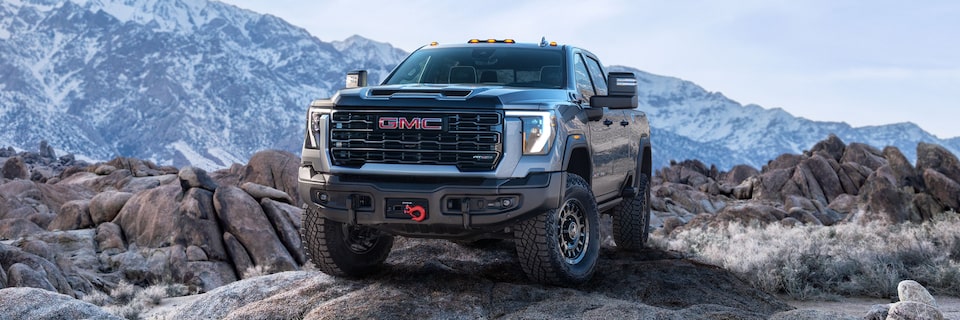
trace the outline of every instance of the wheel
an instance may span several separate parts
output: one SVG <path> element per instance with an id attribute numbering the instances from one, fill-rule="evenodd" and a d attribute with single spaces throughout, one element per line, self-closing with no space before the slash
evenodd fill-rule
<path id="1" fill-rule="evenodd" d="M 592 277 L 599 255 L 599 214 L 596 202 L 589 186 L 580 176 L 568 173 L 566 177 L 566 184 L 561 206 L 520 223 L 515 233 L 516 247 L 521 265 L 528 277 L 538 282 L 564 286 L 569 286 L 584 283 Z"/>
<path id="2" fill-rule="evenodd" d="M 383 233 L 376 229 L 362 226 L 352 226 L 323 218 L 316 209 L 308 209 L 304 212 L 301 232 L 305 250 L 309 259 L 313 261 L 317 268 L 328 274 L 338 276 L 363 276 L 379 270 L 392 248 L 393 244 L 393 236 Z"/>
<path id="3" fill-rule="evenodd" d="M 645 245 L 649 236 L 650 206 L 650 191 L 649 176 L 642 174 L 639 177 L 639 192 L 631 199 L 624 199 L 614 211 L 612 219 L 613 237 L 618 249 L 629 251 L 640 251 Z"/>

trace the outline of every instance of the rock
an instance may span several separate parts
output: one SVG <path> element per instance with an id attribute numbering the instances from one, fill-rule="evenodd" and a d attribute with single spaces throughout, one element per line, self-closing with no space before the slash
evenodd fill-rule
<path id="1" fill-rule="evenodd" d="M 762 173 L 766 173 L 772 171 L 779 170 L 788 169 L 792 170 L 794 168 L 803 160 L 803 156 L 795 154 L 782 154 L 773 160 L 769 161 L 767 165 L 762 168 Z"/>
<path id="2" fill-rule="evenodd" d="M 850 214 L 854 212 L 858 209 L 858 201 L 856 196 L 849 194 L 841 194 L 831 202 L 828 206 L 829 209 L 836 211 L 842 214 L 846 215 Z"/>
<path id="3" fill-rule="evenodd" d="M 126 250 L 126 245 L 122 237 L 122 233 L 121 229 L 118 225 L 111 222 L 105 222 L 97 226 L 95 240 L 98 252 L 101 252 L 109 254 L 116 254 Z"/>
<path id="4" fill-rule="evenodd" d="M 52 159 L 57 159 L 56 153 L 55 152 L 52 146 L 50 146 L 48 142 L 45 140 L 41 140 L 39 148 L 39 156 L 43 158 Z"/>
<path id="5" fill-rule="evenodd" d="M 26 180 L 29 176 L 30 172 L 23 160 L 19 157 L 14 157 L 7 159 L 4 163 L 0 173 L 4 179 L 10 179 L 12 180 L 17 179 Z"/>
<path id="6" fill-rule="evenodd" d="M 7 287 L 8 279 L 5 269 L 5 268 L 1 262 L 0 265 L 0 289 Z"/>
<path id="7" fill-rule="evenodd" d="M 789 182 L 795 185 L 791 180 L 791 178 L 794 174 L 795 168 L 792 167 L 788 169 L 777 169 L 765 170 L 759 177 L 759 185 L 755 183 L 752 192 L 752 198 L 757 199 L 780 202 L 783 198 L 782 191 Z"/>
<path id="8" fill-rule="evenodd" d="M 17 155 L 17 154 L 16 150 L 9 146 L 5 148 L 0 148 L 0 157 L 7 158 L 12 157 Z"/>
<path id="9" fill-rule="evenodd" d="M 404 318 L 414 314 L 428 314 L 437 318 L 536 318 L 543 319 L 566 318 L 613 319 L 626 318 L 681 319 L 763 319 L 792 308 L 774 297 L 756 290 L 722 269 L 686 261 L 635 256 L 608 262 L 610 266 L 598 271 L 594 281 L 578 289 L 531 285 L 518 274 L 512 273 L 514 260 L 496 268 L 510 268 L 502 273 L 505 278 L 463 269 L 450 259 L 431 255 L 408 261 L 397 261 L 396 271 L 388 271 L 373 282 L 336 278 L 317 272 L 285 272 L 243 280 L 215 289 L 165 315 L 169 318 L 239 319 L 256 318 L 296 318 L 313 319 L 342 318 L 381 319 Z M 491 256 L 503 254 L 509 257 L 510 249 L 485 254 L 477 261 L 497 261 Z M 412 304 L 409 297 L 421 297 L 423 302 Z M 444 251 L 449 247 L 435 247 L 428 245 L 432 249 Z M 366 301 L 361 307 L 355 301 Z"/>
<path id="10" fill-rule="evenodd" d="M 280 190 L 265 186 L 250 182 L 243 182 L 240 187 L 254 198 L 259 201 L 265 198 L 283 202 L 290 204 L 295 204 L 290 196 L 286 193 Z"/>
<path id="11" fill-rule="evenodd" d="M 945 207 L 956 211 L 960 211 L 960 184 L 957 180 L 953 180 L 944 174 L 931 168 L 928 168 L 923 171 L 923 180 L 928 189 L 929 194 L 941 204 Z"/>
<path id="12" fill-rule="evenodd" d="M 48 261 L 55 261 L 55 253 L 46 242 L 30 237 L 32 238 L 25 238 L 21 239 L 16 242 L 16 246 L 21 250 L 27 253 L 35 255 Z"/>
<path id="13" fill-rule="evenodd" d="M 35 167 L 31 172 L 30 176 L 30 180 L 35 182 L 42 183 L 48 183 L 49 180 L 55 176 L 53 172 L 50 168 L 44 167 Z"/>
<path id="14" fill-rule="evenodd" d="M 900 301 L 902 302 L 893 303 L 888 312 L 887 320 L 943 320 L 944 318 L 942 312 L 935 307 L 923 303 L 908 301 Z"/>
<path id="15" fill-rule="evenodd" d="M 681 226 L 684 224 L 683 221 L 676 217 L 669 217 L 663 220 L 663 225 L 662 229 L 665 234 L 668 235 L 673 232 L 676 228 Z"/>
<path id="16" fill-rule="evenodd" d="M 888 223 L 901 223 L 910 219 L 915 210 L 912 205 L 912 196 L 900 190 L 889 166 L 885 165 L 870 175 L 860 191 L 859 200 L 863 205 L 863 212 L 858 213 L 857 217 L 857 221 L 863 223 L 874 220 L 879 220 Z"/>
<path id="17" fill-rule="evenodd" d="M 204 261 L 208 259 L 206 253 L 199 247 L 191 245 L 191 246 L 187 247 L 186 252 L 186 257 L 188 261 Z"/>
<path id="18" fill-rule="evenodd" d="M 920 220 L 925 221 L 931 221 L 935 215 L 944 212 L 944 208 L 932 195 L 925 193 L 915 194 L 913 201 L 913 206 L 917 211 L 920 216 Z"/>
<path id="19" fill-rule="evenodd" d="M 133 195 L 132 193 L 113 191 L 104 191 L 94 196 L 90 201 L 89 208 L 91 220 L 95 224 L 100 224 L 104 222 L 112 221 L 119 213 L 122 208 Z"/>
<path id="20" fill-rule="evenodd" d="M 753 222 L 757 222 L 764 224 L 775 222 L 784 218 L 789 215 L 784 210 L 768 205 L 759 203 L 749 202 L 748 203 L 738 204 L 728 206 L 718 213 L 715 220 L 719 222 L 737 222 L 745 224 L 749 224 Z"/>
<path id="21" fill-rule="evenodd" d="M 255 265 L 267 267 L 273 271 L 288 271 L 297 269 L 294 259 L 283 245 L 274 230 L 270 221 L 266 216 L 258 203 L 244 191 L 239 188 L 231 186 L 221 186 L 214 194 L 214 204 L 218 218 L 225 231 L 233 234 L 246 250 Z M 243 270 L 238 270 L 241 275 Z"/>
<path id="22" fill-rule="evenodd" d="M 904 280 L 899 283 L 897 288 L 899 300 L 902 301 L 916 302 L 929 305 L 935 308 L 939 308 L 939 306 L 935 299 L 929 292 L 929 291 L 916 281 L 912 280 Z"/>
<path id="23" fill-rule="evenodd" d="M 60 268 L 51 262 L 39 256 L 8 245 L 0 244 L 0 265 L 6 266 L 10 266 L 7 271 L 7 284 L 9 287 L 20 286 L 30 286 L 61 293 L 72 295 L 75 293 Z M 13 267 L 18 264 L 22 265 L 15 271 Z"/>
<path id="24" fill-rule="evenodd" d="M 826 155 L 830 158 L 837 162 L 840 161 L 844 153 L 846 146 L 843 141 L 833 134 L 830 134 L 827 139 L 824 140 L 817 143 L 811 148 L 810 153 L 813 154 L 822 153 Z"/>
<path id="25" fill-rule="evenodd" d="M 52 231 L 55 230 L 72 230 L 84 228 L 94 227 L 89 210 L 90 200 L 74 200 L 65 203 L 60 207 L 60 212 L 52 222 L 48 225 L 47 229 Z"/>
<path id="26" fill-rule="evenodd" d="M 298 218 L 302 216 L 302 210 L 291 205 L 276 201 L 269 198 L 264 198 L 260 203 L 264 212 L 274 227 L 281 242 L 294 258 L 298 265 L 304 264 L 307 260 L 306 256 L 302 248 L 302 241 L 300 235 L 298 223 L 293 222 L 301 220 Z"/>
<path id="27" fill-rule="evenodd" d="M 234 268 L 237 274 L 242 276 L 246 270 L 254 266 L 249 254 L 244 247 L 235 236 L 229 232 L 225 232 L 223 235 L 223 239 L 227 251 L 232 260 Z"/>
<path id="28" fill-rule="evenodd" d="M 851 143 L 844 149 L 844 154 L 839 163 L 853 162 L 864 166 L 873 171 L 886 164 L 886 159 L 884 159 L 881 151 L 869 145 L 861 143 Z"/>
<path id="29" fill-rule="evenodd" d="M 67 154 L 58 158 L 58 162 L 59 161 L 61 165 L 69 166 L 74 164 L 76 160 L 74 155 L 70 153 Z"/>
<path id="30" fill-rule="evenodd" d="M 17 198 L 24 201 L 42 204 L 49 208 L 54 208 L 59 209 L 65 203 L 69 201 L 90 199 L 94 194 L 92 190 L 86 187 L 78 185 L 54 185 L 46 184 L 25 180 L 14 180 L 0 185 L 0 197 L 8 199 Z M 44 223 L 41 227 L 47 227 Z"/>
<path id="31" fill-rule="evenodd" d="M 46 277 L 46 275 L 37 270 L 35 270 L 22 263 L 14 263 L 8 270 L 8 281 L 7 285 L 11 287 L 28 287 L 37 288 L 53 292 L 57 291 Z"/>
<path id="32" fill-rule="evenodd" d="M 827 204 L 835 197 L 843 192 L 842 187 L 835 171 L 827 159 L 819 155 L 815 155 L 801 161 L 794 173 L 791 179 L 799 188 L 799 195 Z M 784 188 L 782 196 L 786 197 L 793 194 Z"/>
<path id="33" fill-rule="evenodd" d="M 104 164 L 97 167 L 94 172 L 95 174 L 103 176 L 104 175 L 109 175 L 115 171 L 117 170 L 117 168 L 113 166 Z"/>
<path id="34" fill-rule="evenodd" d="M 213 211 L 212 194 L 204 189 L 194 188 L 182 193 L 180 185 L 168 184 L 136 194 L 130 198 L 113 221 L 121 228 L 128 243 L 136 243 L 139 247 L 158 248 L 179 245 L 186 247 L 192 245 L 203 248 L 211 259 L 226 260 L 226 255 L 218 222 Z"/>
<path id="35" fill-rule="evenodd" d="M 864 317 L 863 320 L 886 320 L 889 312 L 889 309 L 892 304 L 874 304 L 870 309 Z"/>
<path id="36" fill-rule="evenodd" d="M 0 291 L 0 305 L 4 306 L 0 311 L 0 319 L 109 319 L 121 319 L 92 304 L 75 299 L 65 295 L 34 288 L 7 288 Z"/>
<path id="37" fill-rule="evenodd" d="M 760 171 L 753 167 L 748 165 L 741 164 L 733 167 L 730 171 L 720 176 L 722 181 L 723 182 L 730 185 L 738 185 L 748 178 L 756 176 L 760 174 Z"/>
<path id="38" fill-rule="evenodd" d="M 179 170 L 178 176 L 182 190 L 186 191 L 192 188 L 201 188 L 212 192 L 217 189 L 217 183 L 202 169 L 191 166 L 186 166 Z"/>
<path id="39" fill-rule="evenodd" d="M 945 148 L 939 145 L 920 142 L 917 147 L 917 160 L 916 167 L 919 172 L 923 172 L 927 169 L 932 169 L 944 175 L 954 181 L 960 182 L 960 160 L 953 154 Z"/>
<path id="40" fill-rule="evenodd" d="M 255 153 L 244 167 L 239 179 L 239 183 L 250 182 L 266 186 L 286 192 L 294 200 L 293 204 L 298 206 L 302 204 L 299 198 L 297 179 L 300 161 L 299 157 L 289 152 L 277 150 L 267 150 Z"/>
<path id="41" fill-rule="evenodd" d="M 869 168 L 860 164 L 852 162 L 845 162 L 841 164 L 841 168 L 838 173 L 838 177 L 840 180 L 845 193 L 853 195 L 858 195 L 861 187 L 869 176 L 874 171 Z"/>
<path id="42" fill-rule="evenodd" d="M 796 207 L 788 210 L 788 216 L 808 225 L 814 225 L 821 226 L 825 224 L 820 220 L 811 212 L 803 209 L 803 208 Z"/>
<path id="43" fill-rule="evenodd" d="M 884 157 L 887 161 L 887 166 L 889 166 L 893 176 L 896 180 L 899 187 L 909 187 L 915 190 L 922 190 L 924 186 L 923 180 L 918 172 L 897 147 L 889 146 L 883 149 L 883 153 Z"/>
<path id="44" fill-rule="evenodd" d="M 189 261 L 184 268 L 188 273 L 187 275 L 191 280 L 185 283 L 199 287 L 204 292 L 208 292 L 217 288 L 237 281 L 238 277 L 235 273 L 233 265 L 227 262 L 221 261 Z"/>
<path id="45" fill-rule="evenodd" d="M 0 219 L 0 239 L 14 239 L 24 237 L 28 235 L 39 233 L 47 231 L 30 220 L 17 218 L 15 219 Z"/>
<path id="46" fill-rule="evenodd" d="M 778 222 L 782 225 L 786 227 L 795 227 L 803 225 L 803 223 L 795 218 L 791 217 L 787 217 Z"/>

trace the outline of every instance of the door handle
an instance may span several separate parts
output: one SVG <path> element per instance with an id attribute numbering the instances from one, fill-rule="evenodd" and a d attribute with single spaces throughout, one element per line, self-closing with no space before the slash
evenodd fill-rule
<path id="1" fill-rule="evenodd" d="M 625 126 L 629 125 L 629 122 L 625 120 L 622 120 L 620 123 L 620 125 L 625 127 Z"/>
<path id="2" fill-rule="evenodd" d="M 605 119 L 603 123 L 604 125 L 609 126 L 613 124 L 613 121 L 609 120 L 610 119 Z"/>

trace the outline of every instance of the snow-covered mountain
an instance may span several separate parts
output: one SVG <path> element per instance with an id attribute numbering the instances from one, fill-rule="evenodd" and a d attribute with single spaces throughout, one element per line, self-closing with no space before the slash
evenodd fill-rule
<path id="1" fill-rule="evenodd" d="M 661 166 L 672 160 L 698 159 L 708 164 L 715 164 L 722 170 L 743 162 L 759 168 L 768 161 L 783 153 L 799 153 L 834 133 L 845 142 L 861 142 L 880 148 L 887 146 L 896 146 L 911 160 L 915 159 L 917 142 L 924 142 L 941 144 L 957 154 L 960 149 L 960 137 L 949 139 L 941 139 L 908 122 L 879 126 L 853 127 L 846 123 L 814 121 L 794 116 L 779 108 L 765 109 L 756 105 L 743 105 L 716 92 L 710 92 L 691 82 L 675 78 L 656 75 L 628 67 L 614 66 L 611 70 L 636 72 L 638 79 L 639 109 L 648 113 L 653 130 L 654 158 Z"/>
<path id="2" fill-rule="evenodd" d="M 346 72 L 363 67 L 370 70 L 372 82 L 386 74 L 405 54 L 389 45 L 355 37 L 331 45 L 276 17 L 259 14 L 214 1 L 198 0 L 5 0 L 0 3 L 0 119 L 0 144 L 33 149 L 44 138 L 63 152 L 81 153 L 100 160 L 120 155 L 152 159 L 161 164 L 191 164 L 212 168 L 245 161 L 253 152 L 266 148 L 298 149 L 301 144 L 305 109 L 311 99 L 328 96 L 341 86 Z"/>
<path id="3" fill-rule="evenodd" d="M 210 169 L 245 161 L 253 152 L 271 147 L 298 153 L 302 142 L 304 110 L 311 99 L 329 96 L 342 85 L 347 70 L 368 69 L 371 83 L 379 82 L 407 53 L 390 45 L 355 36 L 328 44 L 276 17 L 263 15 L 212 0 L 0 0 L 0 145 L 32 150 L 44 139 L 64 153 L 69 152 L 105 160 L 119 155 L 150 159 L 161 164 L 191 164 Z M 695 158 L 723 169 L 745 162 L 758 167 L 783 152 L 797 153 L 834 132 L 846 142 L 865 142 L 878 147 L 896 145 L 911 159 L 918 141 L 938 143 L 960 152 L 960 138 L 941 140 L 909 123 L 855 129 L 844 123 L 819 122 L 798 118 L 780 109 L 765 109 L 755 105 L 744 106 L 717 93 L 709 92 L 690 82 L 623 67 L 611 68 L 634 71 L 639 75 L 640 109 L 650 113 L 657 165 L 666 165 L 669 161 Z"/>

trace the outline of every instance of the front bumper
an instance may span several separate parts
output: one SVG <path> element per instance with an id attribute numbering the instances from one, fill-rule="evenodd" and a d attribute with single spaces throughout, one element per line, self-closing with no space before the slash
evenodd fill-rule
<path id="1" fill-rule="evenodd" d="M 481 178 L 438 178 L 409 176 L 401 177 L 348 175 L 344 176 L 321 174 L 314 172 L 310 166 L 300 168 L 299 181 L 299 193 L 308 205 L 319 209 L 319 213 L 325 218 L 343 223 L 370 226 L 392 234 L 405 236 L 470 240 L 493 234 L 509 232 L 510 225 L 559 206 L 566 177 L 562 172 L 534 173 L 522 178 L 499 179 Z M 416 210 L 410 212 L 409 207 L 423 208 L 425 215 Z"/>

